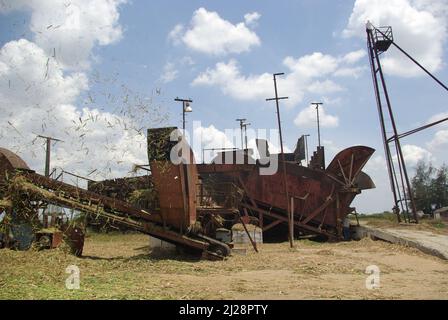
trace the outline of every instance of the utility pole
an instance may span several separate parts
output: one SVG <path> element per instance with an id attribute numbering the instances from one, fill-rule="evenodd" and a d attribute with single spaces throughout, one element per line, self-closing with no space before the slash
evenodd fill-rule
<path id="1" fill-rule="evenodd" d="M 271 101 L 275 100 L 276 102 L 277 118 L 279 131 L 280 145 L 281 153 L 284 184 L 285 189 L 285 193 L 287 208 L 287 212 L 289 216 L 288 222 L 289 224 L 289 228 L 290 232 L 289 233 L 290 246 L 292 249 L 293 245 L 293 231 L 292 220 L 293 212 L 291 212 L 290 202 L 288 190 L 286 171 L 286 166 L 283 145 L 283 140 L 282 136 L 281 123 L 279 105 L 279 100 L 288 99 L 288 97 L 278 97 L 277 82 L 276 77 L 279 76 L 284 75 L 284 73 L 277 73 L 273 75 L 274 86 L 275 92 L 275 98 L 266 99 L 266 101 Z"/>
<path id="2" fill-rule="evenodd" d="M 236 119 L 237 122 L 238 120 L 240 124 L 241 136 L 241 149 L 244 150 L 243 134 L 243 130 L 244 124 L 247 119 L 239 118 L 241 119 Z"/>
<path id="3" fill-rule="evenodd" d="M 252 124 L 250 123 L 243 123 L 244 130 L 245 134 L 245 146 L 246 148 L 244 149 L 248 150 L 248 146 L 247 133 L 247 126 Z"/>
<path id="4" fill-rule="evenodd" d="M 50 170 L 51 150 L 51 143 L 52 141 L 59 142 L 63 142 L 62 140 L 47 136 L 39 135 L 36 136 L 39 138 L 41 138 L 46 140 L 46 152 L 45 171 L 45 175 L 46 177 L 50 177 Z M 48 228 L 48 213 L 47 213 L 44 208 L 43 214 L 43 218 L 42 216 L 44 228 Z M 55 221 L 56 217 L 54 213 L 55 212 L 51 212 L 51 221 L 49 225 L 54 226 Z M 49 206 L 49 207 L 51 211 L 51 206 Z"/>
<path id="5" fill-rule="evenodd" d="M 320 125 L 319 112 L 319 106 L 323 105 L 323 103 L 319 102 L 312 102 L 311 104 L 316 106 L 317 116 L 317 120 L 318 136 L 318 146 L 321 147 L 320 129 Z"/>
<path id="6" fill-rule="evenodd" d="M 59 142 L 63 142 L 62 140 L 51 137 L 39 135 L 36 136 L 39 138 L 47 139 L 46 140 L 46 152 L 45 171 L 45 176 L 48 177 L 50 176 L 50 166 L 51 148 L 51 141 Z"/>
<path id="7" fill-rule="evenodd" d="M 183 127 L 182 125 L 183 131 L 183 135 L 185 135 L 185 116 L 186 112 L 191 112 L 193 111 L 190 105 L 193 101 L 190 99 L 181 99 L 177 97 L 177 98 L 173 99 L 178 102 L 182 102 L 182 107 L 183 123 Z"/>

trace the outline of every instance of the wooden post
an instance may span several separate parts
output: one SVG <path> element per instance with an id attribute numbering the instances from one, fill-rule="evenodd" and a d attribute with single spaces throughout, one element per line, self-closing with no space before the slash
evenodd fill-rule
<path id="1" fill-rule="evenodd" d="M 290 214 L 290 218 L 289 216 L 290 221 L 289 226 L 289 233 L 291 248 L 294 247 L 294 197 L 291 197 Z"/>

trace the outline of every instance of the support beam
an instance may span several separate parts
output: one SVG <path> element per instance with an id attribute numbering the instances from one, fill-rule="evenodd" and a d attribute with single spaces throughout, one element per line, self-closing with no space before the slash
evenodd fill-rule
<path id="1" fill-rule="evenodd" d="M 284 221 L 281 220 L 277 220 L 273 222 L 268 225 L 262 229 L 263 231 L 264 232 L 269 230 L 281 223 Z"/>
<path id="2" fill-rule="evenodd" d="M 261 212 L 266 216 L 280 220 L 285 223 L 288 223 L 289 220 L 288 217 L 283 216 L 260 208 L 256 208 L 248 204 L 243 203 L 242 206 L 255 211 Z M 335 235 L 319 229 L 315 227 L 308 225 L 301 223 L 303 222 L 294 221 L 294 225 L 297 227 L 313 232 L 317 234 L 322 234 L 327 236 L 332 239 L 338 239 Z"/>

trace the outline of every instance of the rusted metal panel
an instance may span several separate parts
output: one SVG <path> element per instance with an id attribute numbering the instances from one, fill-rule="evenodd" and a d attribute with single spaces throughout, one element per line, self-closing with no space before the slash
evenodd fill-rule
<path id="1" fill-rule="evenodd" d="M 187 231 L 196 221 L 196 211 L 198 175 L 193 152 L 181 133 L 175 128 L 148 129 L 148 153 L 153 181 L 158 194 L 160 208 L 160 212 L 164 225 L 172 226 L 176 228 L 182 233 Z"/>
<path id="2" fill-rule="evenodd" d="M 333 178 L 336 178 L 342 185 L 346 187 L 350 187 L 354 185 L 355 180 L 358 176 L 362 169 L 375 151 L 375 150 L 369 147 L 363 146 L 355 146 L 346 149 L 338 153 L 334 158 L 327 168 L 326 173 Z"/>
<path id="3" fill-rule="evenodd" d="M 184 164 L 178 165 L 174 165 L 168 162 L 151 162 L 152 177 L 159 197 L 160 210 L 164 224 L 176 227 L 180 230 L 185 230 L 196 221 L 196 195 L 197 173 L 194 165 L 188 165 Z"/>
<path id="4" fill-rule="evenodd" d="M 15 171 L 16 170 L 26 170 L 30 171 L 30 168 L 28 166 L 19 156 L 12 152 L 4 148 L 0 148 L 0 184 L 4 182 L 9 173 L 11 173 Z"/>
<path id="5" fill-rule="evenodd" d="M 23 159 L 22 159 L 16 154 L 4 148 L 0 148 L 0 154 L 1 160 L 0 160 L 2 164 L 7 164 L 13 169 L 17 169 L 30 170 L 30 169 Z"/>

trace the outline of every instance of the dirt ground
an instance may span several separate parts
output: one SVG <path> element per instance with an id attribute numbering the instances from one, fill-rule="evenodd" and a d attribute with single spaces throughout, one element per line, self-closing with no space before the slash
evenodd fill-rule
<path id="1" fill-rule="evenodd" d="M 258 254 L 247 248 L 247 255 L 235 255 L 224 261 L 199 261 L 185 256 L 179 257 L 174 254 L 151 252 L 147 236 L 137 234 L 117 235 L 100 235 L 94 234 L 87 239 L 83 258 L 77 258 L 58 250 L 17 252 L 6 249 L 0 250 L 0 299 L 7 299 L 448 299 L 448 261 L 426 255 L 416 250 L 369 239 L 359 241 L 335 243 L 318 243 L 307 240 L 297 241 L 295 249 L 290 249 L 288 243 L 262 245 Z M 69 290 L 64 287 L 68 275 L 65 270 L 68 265 L 77 265 L 80 270 L 80 290 Z M 376 265 L 380 270 L 380 287 L 372 290 L 366 289 L 366 267 Z"/>

